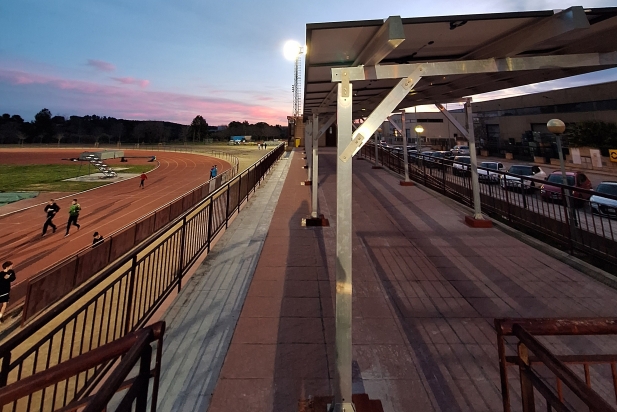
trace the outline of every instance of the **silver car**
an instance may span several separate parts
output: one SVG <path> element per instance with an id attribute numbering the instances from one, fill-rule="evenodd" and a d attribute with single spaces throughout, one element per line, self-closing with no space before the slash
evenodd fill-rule
<path id="1" fill-rule="evenodd" d="M 466 156 L 470 155 L 470 153 L 469 146 L 463 145 L 458 145 L 451 149 L 452 156 Z"/>
<path id="2" fill-rule="evenodd" d="M 617 200 L 615 200 L 602 196 L 602 194 L 617 196 L 617 182 L 604 181 L 597 186 L 595 190 L 598 194 L 593 196 L 589 199 L 592 213 L 613 217 L 617 217 Z"/>

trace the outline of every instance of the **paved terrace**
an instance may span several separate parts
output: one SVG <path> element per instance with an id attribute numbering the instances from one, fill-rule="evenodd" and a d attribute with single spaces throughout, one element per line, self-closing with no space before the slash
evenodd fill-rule
<path id="1" fill-rule="evenodd" d="M 495 228 L 473 230 L 462 223 L 465 211 L 418 187 L 399 187 L 399 179 L 384 170 L 372 170 L 369 162 L 354 160 L 353 316 L 354 389 L 381 400 L 386 411 L 495 411 L 502 410 L 495 333 L 492 326 L 494 317 L 617 316 L 617 292 Z M 329 228 L 302 228 L 299 220 L 309 214 L 310 189 L 299 184 L 306 178 L 301 152 L 296 150 L 289 159 L 282 160 L 185 288 L 164 317 L 168 324 L 159 397 L 159 411 L 295 411 L 299 397 L 331 394 L 334 372 L 335 184 L 335 151 L 324 148 L 320 157 L 320 210 L 331 220 Z M 617 345 L 608 338 L 545 339 L 552 349 L 560 353 L 615 353 Z M 611 375 L 607 372 L 591 371 L 594 385 Z M 614 403 L 609 382 L 599 390 Z M 519 393 L 517 380 L 512 379 L 512 391 Z"/>

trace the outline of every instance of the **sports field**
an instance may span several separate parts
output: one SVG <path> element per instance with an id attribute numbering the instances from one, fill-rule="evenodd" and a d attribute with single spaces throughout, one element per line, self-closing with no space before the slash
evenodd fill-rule
<path id="1" fill-rule="evenodd" d="M 61 192 L 79 192 L 101 186 L 110 183 L 104 179 L 99 182 L 85 182 L 65 181 L 68 179 L 98 172 L 96 168 L 90 166 L 86 163 L 77 164 L 72 162 L 65 164 L 38 164 L 22 165 L 0 164 L 0 192 L 28 191 Z M 149 172 L 157 165 L 153 163 L 145 165 L 133 165 L 122 167 L 121 173 L 136 173 Z"/>

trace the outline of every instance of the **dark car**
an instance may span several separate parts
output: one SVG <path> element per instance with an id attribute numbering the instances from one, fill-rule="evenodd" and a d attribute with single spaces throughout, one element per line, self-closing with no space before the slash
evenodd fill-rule
<path id="1" fill-rule="evenodd" d="M 562 172 L 556 171 L 551 173 L 546 180 L 548 182 L 541 186 L 541 192 L 542 199 L 546 201 L 562 199 L 562 191 L 560 187 L 552 185 L 549 183 L 563 184 Z M 577 171 L 572 172 L 566 172 L 567 184 L 574 187 L 589 190 L 593 189 L 592 184 L 585 174 Z M 591 196 L 590 194 L 579 192 L 581 191 L 572 190 L 571 196 L 575 199 L 575 205 L 580 206 L 584 205 L 584 200 L 588 200 Z"/>
<path id="2" fill-rule="evenodd" d="M 449 152 L 441 151 L 434 151 L 436 152 L 431 152 L 431 153 L 428 158 L 426 158 L 427 161 L 426 166 L 430 168 L 443 168 L 445 164 L 446 163 L 444 161 L 448 158 Z"/>

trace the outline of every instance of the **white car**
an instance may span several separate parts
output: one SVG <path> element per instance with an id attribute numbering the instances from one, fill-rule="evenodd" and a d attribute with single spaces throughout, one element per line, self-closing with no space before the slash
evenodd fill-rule
<path id="1" fill-rule="evenodd" d="M 452 155 L 457 156 L 466 156 L 470 155 L 470 151 L 468 146 L 464 145 L 458 145 L 451 149 L 451 151 Z"/>
<path id="2" fill-rule="evenodd" d="M 480 181 L 491 182 L 495 182 L 499 181 L 500 173 L 493 172 L 488 170 L 478 169 L 478 177 Z M 498 162 L 482 162 L 479 167 L 487 169 L 493 169 L 491 170 L 501 171 L 504 167 L 502 163 Z"/>
<path id="3" fill-rule="evenodd" d="M 589 200 L 592 213 L 609 216 L 610 217 L 617 217 L 617 200 L 615 200 L 602 196 L 602 194 L 608 195 L 617 196 L 617 182 L 606 181 L 601 183 L 596 187 L 595 192 L 600 193 L 597 195 L 593 195 Z"/>
<path id="4" fill-rule="evenodd" d="M 524 185 L 524 190 L 532 189 L 536 187 L 536 183 L 524 178 L 525 177 L 544 180 L 547 175 L 540 167 L 533 165 L 512 165 L 507 172 L 517 176 L 501 175 L 500 180 L 500 185 L 503 189 L 512 188 L 520 188 Z"/>

